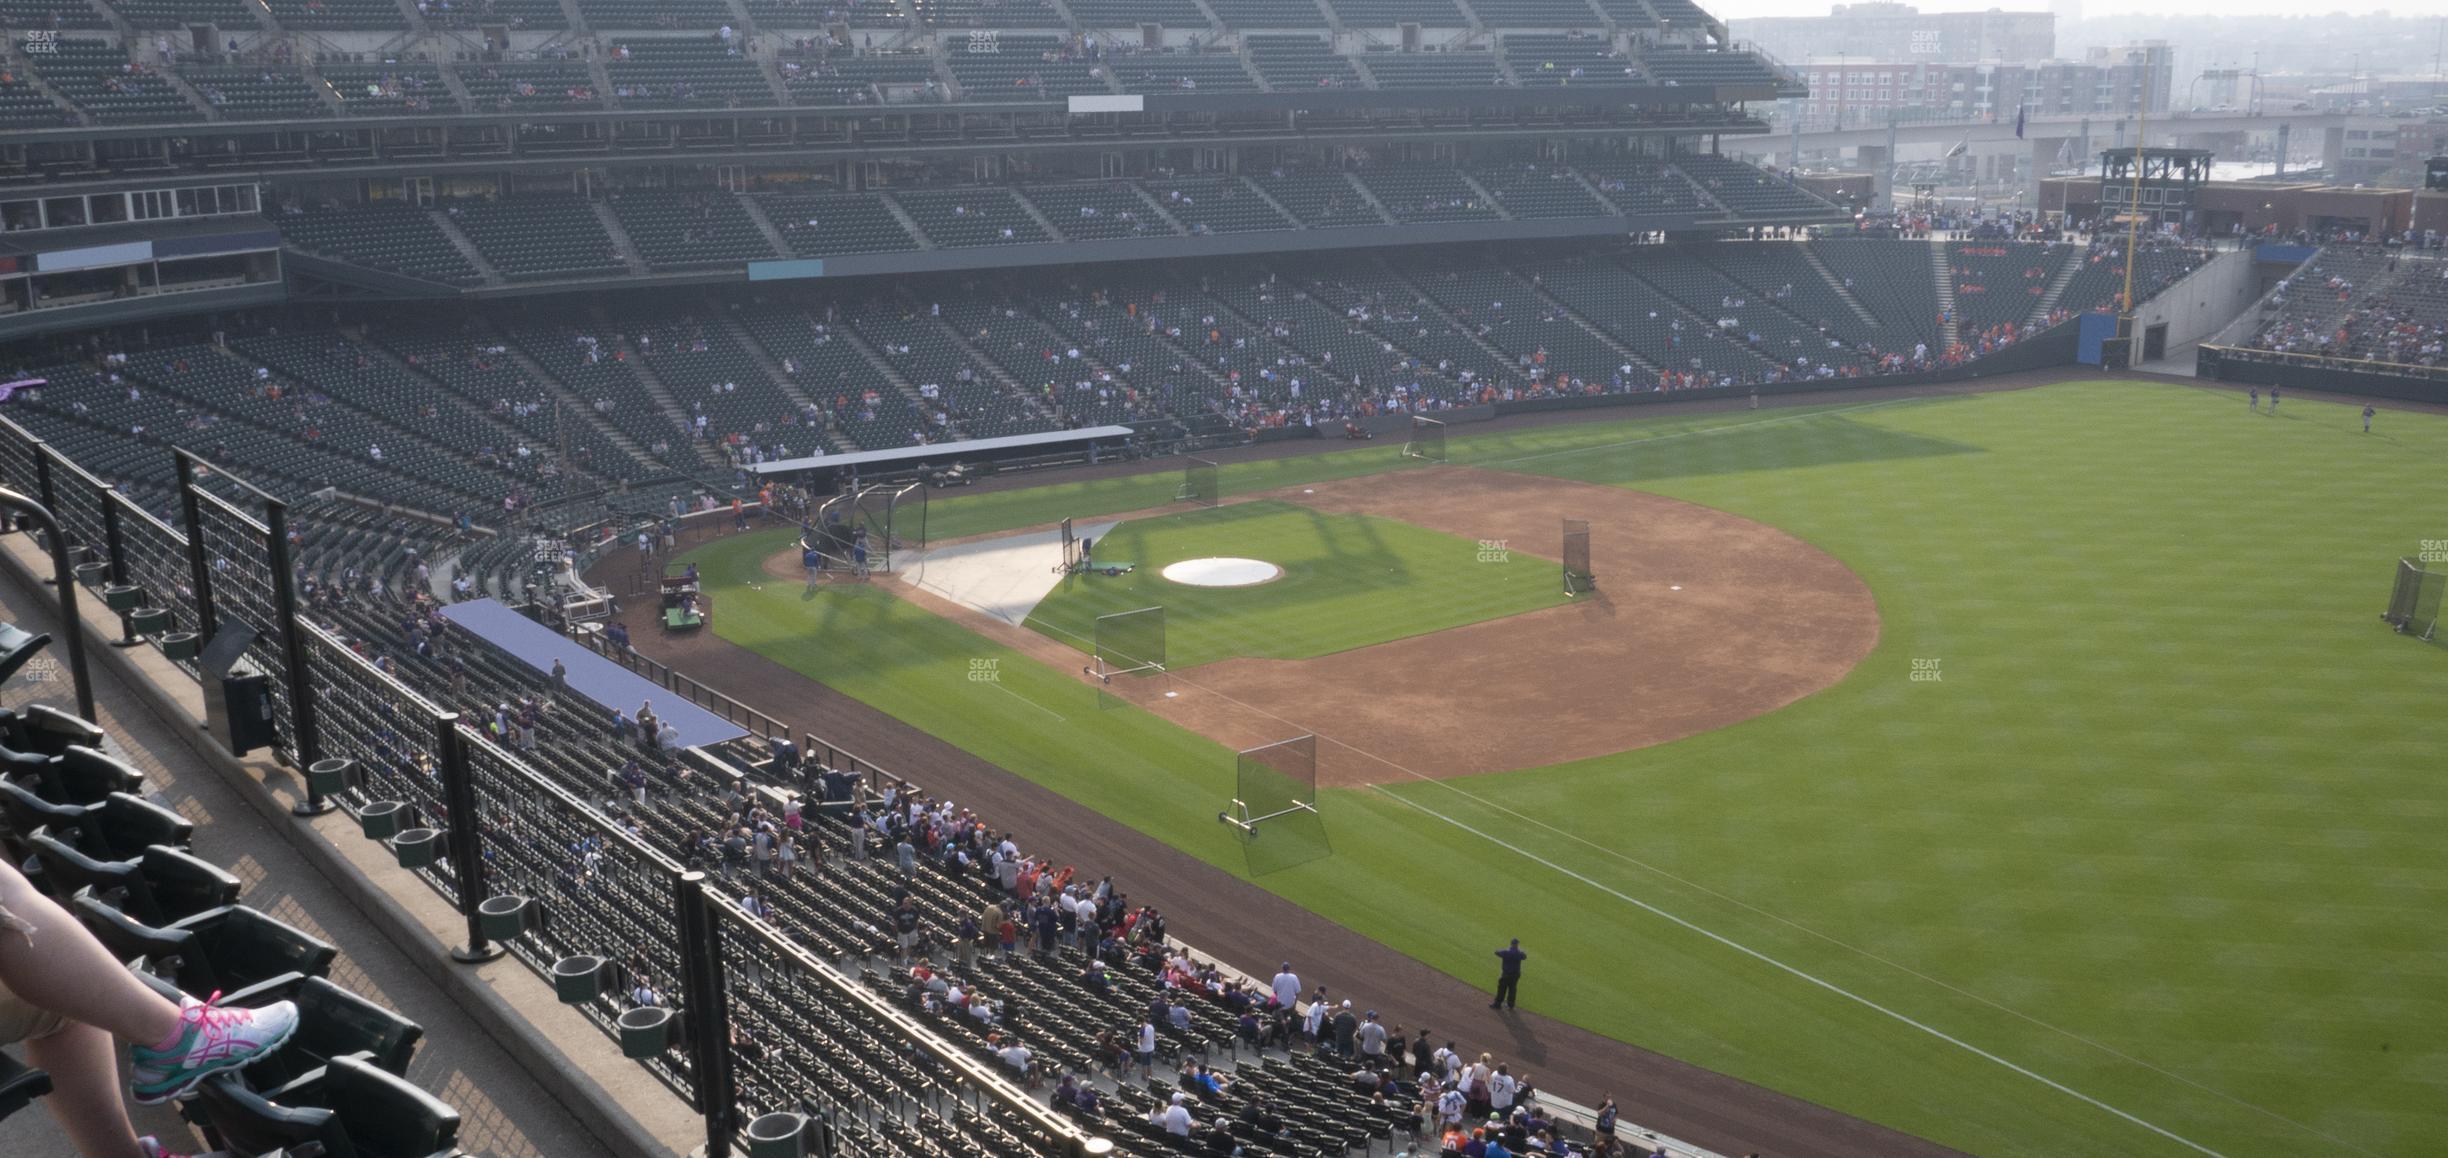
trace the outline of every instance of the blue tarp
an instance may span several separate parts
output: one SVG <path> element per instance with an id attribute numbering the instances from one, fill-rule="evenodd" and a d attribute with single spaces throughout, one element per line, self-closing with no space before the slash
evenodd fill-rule
<path id="1" fill-rule="evenodd" d="M 617 709 L 634 715 L 642 703 L 652 701 L 654 714 L 676 726 L 682 747 L 713 745 L 749 735 L 745 730 L 605 658 L 491 598 L 446 605 L 441 612 L 446 619 L 540 673 L 549 673 L 555 658 L 564 663 L 571 692 L 602 707 L 607 712 Z"/>

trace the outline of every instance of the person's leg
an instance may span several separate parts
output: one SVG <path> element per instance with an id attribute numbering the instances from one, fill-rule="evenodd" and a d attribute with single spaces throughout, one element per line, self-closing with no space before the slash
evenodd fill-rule
<path id="1" fill-rule="evenodd" d="M 118 1071 L 116 1043 L 108 1032 L 89 1024 L 72 1023 L 56 1034 L 24 1043 L 27 1062 L 50 1073 L 54 1091 L 43 1101 L 81 1158 L 141 1158 L 138 1138 L 127 1114 Z"/>
<path id="2" fill-rule="evenodd" d="M 25 1002 L 101 1029 L 118 1038 L 135 1044 L 154 1045 L 171 1039 L 181 1028 L 180 1009 L 138 980 L 66 911 L 36 890 L 15 867 L 0 862 L 0 908 L 15 916 L 25 929 L 0 927 L 0 982 Z"/>

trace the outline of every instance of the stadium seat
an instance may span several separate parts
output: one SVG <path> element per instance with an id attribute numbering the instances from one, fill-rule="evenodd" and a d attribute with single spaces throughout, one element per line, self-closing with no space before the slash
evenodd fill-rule
<path id="1" fill-rule="evenodd" d="M 181 990 L 191 993 L 233 992 L 295 972 L 313 976 L 326 976 L 338 949 L 277 919 L 238 904 L 205 911 L 160 928 L 148 926 L 88 895 L 76 898 L 72 907 L 81 922 L 121 960 L 148 959 L 156 972 L 164 972 Z"/>
<path id="2" fill-rule="evenodd" d="M 327 1158 L 445 1158 L 455 1152 L 460 1119 L 457 1110 L 377 1066 L 367 1055 L 334 1057 L 309 1076 L 282 1088 L 282 1102 L 255 1092 L 237 1075 L 216 1076 L 199 1085 L 196 1112 L 221 1144 L 245 1154 L 317 1143 Z"/>
<path id="3" fill-rule="evenodd" d="M 5 1052 L 0 1052 L 0 1120 L 4 1120 L 17 1112 L 26 1108 L 35 1100 L 48 1095 L 52 1088 L 51 1079 L 45 1071 L 27 1066 Z"/>
<path id="4" fill-rule="evenodd" d="M 234 876 L 177 849 L 159 845 L 148 847 L 139 858 L 113 861 L 96 860 L 43 830 L 26 838 L 41 871 L 40 883 L 57 898 L 72 901 L 80 890 L 156 928 L 235 902 L 242 884 Z"/>
<path id="5" fill-rule="evenodd" d="M 0 762 L 7 778 L 19 783 L 43 799 L 56 804 L 99 804 L 113 793 L 142 791 L 142 773 L 92 747 L 70 746 L 54 757 L 32 758 L 13 752 Z"/>

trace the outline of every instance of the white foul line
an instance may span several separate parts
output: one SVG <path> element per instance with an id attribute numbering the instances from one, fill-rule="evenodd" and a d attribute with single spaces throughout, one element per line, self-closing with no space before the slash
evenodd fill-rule
<path id="1" fill-rule="evenodd" d="M 1369 786 L 1377 792 L 1525 858 L 1804 981 L 1810 983 L 2086 1103 L 2211 1158 L 2224 1158 L 2223 1154 L 1938 1029 L 1637 898 L 1624 893 L 1513 844 L 1391 792 L 1378 785 Z"/>

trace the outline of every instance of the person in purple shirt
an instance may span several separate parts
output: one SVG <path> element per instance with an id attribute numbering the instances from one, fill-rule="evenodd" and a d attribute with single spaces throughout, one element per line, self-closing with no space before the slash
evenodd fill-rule
<path id="1" fill-rule="evenodd" d="M 1489 1008 L 1514 1008 L 1520 974 L 1521 966 L 1527 955 L 1520 947 L 1519 939 L 1513 939 L 1508 948 L 1496 951 L 1494 955 L 1500 959 L 1500 975 L 1495 994 L 1495 1000 L 1491 1001 Z"/>

